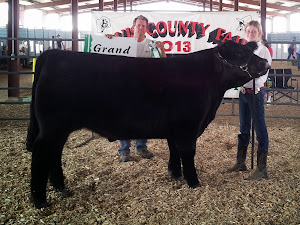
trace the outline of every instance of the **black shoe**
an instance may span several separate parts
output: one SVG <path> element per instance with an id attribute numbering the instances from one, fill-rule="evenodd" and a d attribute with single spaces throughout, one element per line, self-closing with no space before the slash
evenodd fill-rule
<path id="1" fill-rule="evenodd" d="M 137 151 L 136 149 L 135 153 L 143 158 L 145 158 L 149 159 L 153 157 L 155 155 L 153 153 L 147 150 L 143 150 Z"/>
<path id="2" fill-rule="evenodd" d="M 121 155 L 120 153 L 119 161 L 122 162 L 126 162 L 131 161 L 131 158 L 129 153 L 122 153 Z"/>

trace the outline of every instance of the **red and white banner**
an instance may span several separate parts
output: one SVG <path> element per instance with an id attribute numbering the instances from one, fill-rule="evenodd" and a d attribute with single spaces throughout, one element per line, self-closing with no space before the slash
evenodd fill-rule
<path id="1" fill-rule="evenodd" d="M 250 11 L 240 12 L 212 12 L 190 13 L 142 12 L 112 12 L 92 11 L 92 34 L 96 35 L 113 34 L 122 37 L 129 37 L 133 35 L 133 19 L 142 14 L 149 20 L 149 28 L 146 35 L 148 39 L 163 42 L 167 54 L 185 54 L 213 47 L 217 44 L 228 40 L 232 40 L 240 43 L 244 43 L 244 26 L 251 20 L 259 20 L 259 13 Z"/>

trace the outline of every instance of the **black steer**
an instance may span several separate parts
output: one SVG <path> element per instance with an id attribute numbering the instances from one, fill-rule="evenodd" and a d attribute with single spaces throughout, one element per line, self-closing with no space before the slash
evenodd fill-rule
<path id="1" fill-rule="evenodd" d="M 266 73 L 269 67 L 267 61 L 253 54 L 253 50 L 257 47 L 256 43 L 250 43 L 242 45 L 231 42 L 227 42 L 221 46 L 179 57 L 158 59 L 146 58 L 134 58 L 54 50 L 47 51 L 38 58 L 32 92 L 31 115 L 27 138 L 27 149 L 32 152 L 31 179 L 31 193 L 35 206 L 39 208 L 48 206 L 46 199 L 46 188 L 48 177 L 54 188 L 61 191 L 65 190 L 61 158 L 64 145 L 70 132 L 83 128 L 87 128 L 105 137 L 110 141 L 122 139 L 133 139 L 152 138 L 167 139 L 170 152 L 170 157 L 168 167 L 171 178 L 182 179 L 181 162 L 183 167 L 183 174 L 189 186 L 193 188 L 200 186 L 194 164 L 194 158 L 196 147 L 196 140 L 214 118 L 225 91 L 230 88 L 240 86 L 252 79 Z"/>

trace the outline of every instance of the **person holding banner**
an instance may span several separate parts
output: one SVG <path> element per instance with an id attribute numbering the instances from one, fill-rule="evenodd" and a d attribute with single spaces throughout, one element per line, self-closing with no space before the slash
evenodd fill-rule
<path id="1" fill-rule="evenodd" d="M 231 172 L 246 171 L 247 169 L 245 162 L 247 150 L 250 141 L 251 119 L 254 112 L 254 129 L 255 129 L 258 142 L 257 159 L 257 168 L 246 180 L 259 180 L 267 178 L 267 158 L 269 143 L 268 133 L 265 120 L 264 103 L 264 93 L 263 88 L 268 76 L 268 72 L 264 75 L 255 79 L 255 90 L 253 90 L 253 80 L 252 80 L 242 86 L 239 95 L 239 103 L 240 125 L 240 133 L 238 136 L 238 143 L 237 160 L 235 165 L 226 171 Z M 253 41 L 258 43 L 258 48 L 253 52 L 260 57 L 267 59 L 270 66 L 272 59 L 269 50 L 261 43 L 262 31 L 261 24 L 257 21 L 250 21 L 245 27 L 245 32 L 247 41 Z M 255 97 L 255 101 L 253 101 L 253 97 Z"/>
<path id="2" fill-rule="evenodd" d="M 137 39 L 137 57 L 152 58 L 166 57 L 166 55 L 163 43 L 159 41 L 154 42 L 154 41 L 147 39 L 145 35 L 149 27 L 147 18 L 141 15 L 137 17 L 136 17 L 133 22 L 133 27 L 134 33 L 132 37 Z M 114 37 L 114 35 L 110 34 L 108 34 L 104 35 L 110 39 Z"/>
<path id="3" fill-rule="evenodd" d="M 133 37 L 137 39 L 137 57 L 151 58 L 155 58 L 166 57 L 165 49 L 164 48 L 163 43 L 159 41 L 155 42 L 146 38 L 145 34 L 146 34 L 148 27 L 148 20 L 145 16 L 140 15 L 133 20 L 133 28 L 134 32 Z M 136 139 L 136 149 L 135 153 L 143 158 L 149 159 L 155 155 L 147 149 L 147 139 Z M 121 147 L 118 151 L 120 156 L 119 159 L 122 162 L 127 162 L 131 160 L 130 154 L 131 140 L 120 140 Z M 113 38 L 113 35 L 109 34 L 106 34 L 106 37 Z"/>

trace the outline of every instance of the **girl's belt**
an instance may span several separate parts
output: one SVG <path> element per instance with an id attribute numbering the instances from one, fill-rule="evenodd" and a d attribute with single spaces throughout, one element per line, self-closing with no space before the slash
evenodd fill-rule
<path id="1" fill-rule="evenodd" d="M 253 94 L 253 90 L 254 89 L 250 88 L 241 87 L 241 92 L 244 94 L 248 93 Z M 264 88 L 261 87 L 257 87 L 259 88 L 255 88 L 255 94 L 256 94 Z"/>

